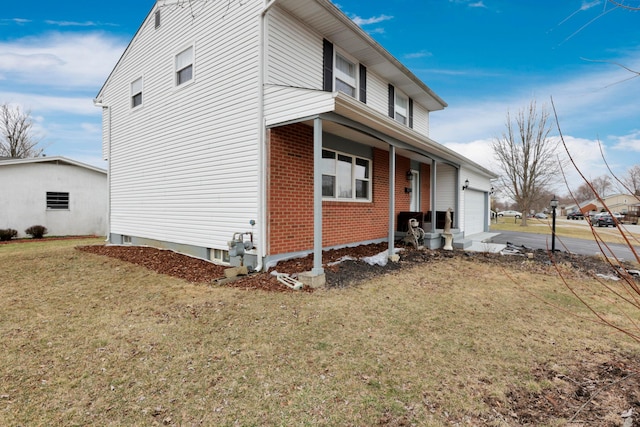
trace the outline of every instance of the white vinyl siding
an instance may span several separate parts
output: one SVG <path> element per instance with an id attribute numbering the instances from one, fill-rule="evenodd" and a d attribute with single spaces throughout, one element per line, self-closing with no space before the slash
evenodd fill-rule
<path id="1" fill-rule="evenodd" d="M 305 26 L 275 6 L 267 16 L 269 32 L 268 47 L 268 58 L 267 85 L 278 85 L 321 90 L 323 81 L 322 69 L 323 65 L 322 53 L 323 55 L 322 37 L 312 32 Z"/>
<path id="2" fill-rule="evenodd" d="M 413 111 L 413 129 L 417 132 L 425 136 L 429 137 L 429 113 L 427 109 L 421 105 L 414 101 L 413 106 L 414 106 Z"/>
<path id="3" fill-rule="evenodd" d="M 195 20 L 187 8 L 168 9 L 162 18 L 162 31 L 156 31 L 153 12 L 141 28 L 103 90 L 104 104 L 111 106 L 111 233 L 224 250 L 234 231 L 246 231 L 251 220 L 258 220 L 259 132 L 258 128 L 259 22 L 260 0 L 241 3 L 211 2 L 203 4 Z M 176 55 L 193 45 L 198 79 L 175 91 Z M 125 114 L 129 108 L 129 85 L 136 75 L 144 75 L 144 108 L 136 114 Z"/>
<path id="4" fill-rule="evenodd" d="M 368 70 L 367 75 L 367 105 L 383 115 L 388 116 L 388 83 L 377 75 Z"/>
<path id="5" fill-rule="evenodd" d="M 457 179 L 457 169 L 451 165 L 439 163 L 438 162 L 436 170 L 436 202 L 435 211 L 446 211 L 449 207 L 455 212 L 457 208 L 456 195 L 459 194 L 456 187 Z"/>

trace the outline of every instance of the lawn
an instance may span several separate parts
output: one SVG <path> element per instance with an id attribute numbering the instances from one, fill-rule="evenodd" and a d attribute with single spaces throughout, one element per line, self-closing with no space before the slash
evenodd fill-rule
<path id="1" fill-rule="evenodd" d="M 631 240 L 633 244 L 637 244 L 637 239 L 640 239 L 640 233 L 631 230 L 635 230 L 639 227 L 622 224 L 621 229 L 610 227 L 594 227 L 592 231 L 588 224 L 585 220 L 571 220 L 557 219 L 556 226 L 556 235 L 560 237 L 567 237 L 583 239 L 594 239 L 593 231 L 598 234 L 602 240 L 608 243 L 612 243 L 627 244 L 621 235 L 621 230 L 629 236 L 629 238 L 635 237 L 636 240 Z M 552 231 L 552 222 L 551 218 L 544 220 L 533 218 L 527 218 L 527 226 L 521 226 L 521 219 L 509 218 L 500 217 L 496 222 L 492 221 L 491 226 L 491 231 L 515 231 L 528 233 L 545 234 L 551 235 Z"/>
<path id="2" fill-rule="evenodd" d="M 587 374 L 580 371 L 585 365 L 604 366 L 623 360 L 638 360 L 640 353 L 637 343 L 607 327 L 576 316 L 591 316 L 567 290 L 551 269 L 535 271 L 525 268 L 486 264 L 462 257 L 434 261 L 387 274 L 357 286 L 306 293 L 271 293 L 189 283 L 118 260 L 78 251 L 73 246 L 102 243 L 95 239 L 0 245 L 0 332 L 3 340 L 0 355 L 0 425 L 87 425 L 362 426 L 520 425 L 525 419 L 517 418 L 515 396 L 547 396 L 574 377 L 581 382 Z M 579 287 L 598 308 L 609 304 L 608 298 L 595 281 L 580 276 Z M 552 415 L 550 409 L 543 422 L 533 420 L 532 425 L 564 425 L 568 417 Z M 617 421 L 626 402 L 604 408 Z M 629 318 L 615 314 L 621 325 L 640 320 L 639 312 L 631 312 Z"/>

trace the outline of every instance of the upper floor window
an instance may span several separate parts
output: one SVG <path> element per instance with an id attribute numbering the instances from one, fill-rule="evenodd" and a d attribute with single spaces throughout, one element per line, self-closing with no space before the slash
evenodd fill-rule
<path id="1" fill-rule="evenodd" d="M 161 23 L 161 14 L 160 10 L 157 10 L 154 15 L 155 27 L 156 29 L 160 27 Z"/>
<path id="2" fill-rule="evenodd" d="M 53 210 L 69 210 L 69 192 L 46 192 L 46 208 Z"/>
<path id="3" fill-rule="evenodd" d="M 143 81 L 141 77 L 131 83 L 131 107 L 134 108 L 138 106 L 142 105 Z"/>
<path id="4" fill-rule="evenodd" d="M 193 46 L 191 46 L 184 50 L 177 55 L 176 56 L 175 64 L 176 68 L 176 85 L 178 86 L 187 82 L 193 79 L 193 69 L 194 63 Z"/>
<path id="5" fill-rule="evenodd" d="M 395 103 L 394 107 L 395 115 L 394 119 L 398 122 L 404 124 L 408 124 L 409 110 L 409 99 L 403 94 L 396 90 L 395 93 Z"/>
<path id="6" fill-rule="evenodd" d="M 343 200 L 362 200 L 369 201 L 371 198 L 370 179 L 371 174 L 370 167 L 370 160 L 330 150 L 323 149 L 322 154 L 322 192 L 324 198 L 333 198 Z"/>
<path id="7" fill-rule="evenodd" d="M 335 54 L 335 68 L 334 72 L 335 82 L 335 90 L 343 92 L 352 97 L 356 97 L 357 91 L 357 70 L 358 68 L 356 64 L 338 53 Z"/>

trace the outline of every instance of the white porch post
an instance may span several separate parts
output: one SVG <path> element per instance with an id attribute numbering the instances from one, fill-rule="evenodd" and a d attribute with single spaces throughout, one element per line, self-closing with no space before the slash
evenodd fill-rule
<path id="1" fill-rule="evenodd" d="M 431 232 L 435 234 L 436 228 L 436 208 L 435 210 L 436 202 L 436 193 L 437 187 L 436 183 L 437 169 L 436 161 L 432 159 L 431 166 L 431 187 L 430 192 L 431 200 L 430 204 L 431 216 Z"/>
<path id="2" fill-rule="evenodd" d="M 388 257 L 390 258 L 394 256 L 395 222 L 395 186 L 396 164 L 396 150 L 394 145 L 390 145 L 389 156 L 389 225 L 388 248 Z"/>
<path id="3" fill-rule="evenodd" d="M 320 275 L 324 274 L 324 270 L 322 266 L 322 119 L 318 117 L 314 119 L 314 144 L 313 148 L 314 166 L 314 259 L 312 275 Z"/>

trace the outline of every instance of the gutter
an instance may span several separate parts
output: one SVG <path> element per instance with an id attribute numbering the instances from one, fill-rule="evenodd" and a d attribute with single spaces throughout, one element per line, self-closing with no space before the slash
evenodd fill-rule
<path id="1" fill-rule="evenodd" d="M 259 212 L 259 233 L 260 237 L 257 249 L 258 253 L 255 271 L 259 272 L 264 268 L 263 261 L 266 251 L 267 228 L 266 187 L 266 181 L 267 163 L 265 146 L 266 142 L 266 132 L 264 106 L 264 89 L 266 78 L 266 59 L 267 55 L 266 36 L 266 16 L 270 9 L 276 4 L 277 0 L 270 0 L 264 7 L 260 15 L 259 47 L 260 45 L 258 87 L 258 125 L 259 144 L 258 151 L 259 159 L 258 190 Z"/>
<path id="2" fill-rule="evenodd" d="M 101 98 L 95 98 L 93 101 L 95 107 L 98 107 L 109 111 L 108 122 L 108 136 L 107 141 L 108 145 L 107 162 L 107 191 L 108 195 L 107 206 L 107 227 L 105 239 L 106 242 L 109 242 L 110 236 L 111 212 L 111 193 L 110 189 L 111 185 L 111 121 L 111 106 L 104 104 Z"/>

